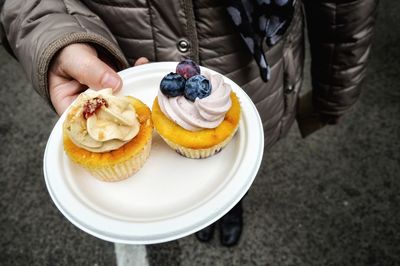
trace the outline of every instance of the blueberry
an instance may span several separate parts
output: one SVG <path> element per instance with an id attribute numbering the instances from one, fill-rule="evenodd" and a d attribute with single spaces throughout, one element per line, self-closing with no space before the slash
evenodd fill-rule
<path id="1" fill-rule="evenodd" d="M 176 73 L 170 72 L 172 73 L 167 74 L 161 81 L 160 86 L 161 92 L 165 95 L 169 97 L 174 97 L 178 96 L 183 95 L 186 81 L 182 76 Z"/>
<path id="2" fill-rule="evenodd" d="M 210 82 L 207 78 L 202 75 L 195 75 L 187 80 L 186 83 L 184 93 L 185 98 L 189 100 L 194 102 L 196 98 L 201 98 L 199 99 L 206 97 L 210 95 L 212 87 Z"/>
<path id="3" fill-rule="evenodd" d="M 199 75 L 200 73 L 200 67 L 193 61 L 189 59 L 185 59 L 178 64 L 176 68 L 176 73 L 177 73 L 181 75 L 186 79 L 188 79 L 192 77 L 192 76 Z"/>

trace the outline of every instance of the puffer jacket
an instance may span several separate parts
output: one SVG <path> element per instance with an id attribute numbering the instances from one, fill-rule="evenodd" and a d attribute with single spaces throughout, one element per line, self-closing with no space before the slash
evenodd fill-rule
<path id="1" fill-rule="evenodd" d="M 6 0 L 1 13 L 2 44 L 19 60 L 35 88 L 44 98 L 49 99 L 47 84 L 47 73 L 51 60 L 58 51 L 69 44 L 79 42 L 91 43 L 98 49 L 106 52 L 112 58 L 117 69 L 121 70 L 133 64 L 136 59 L 143 56 L 152 61 L 179 61 L 185 58 L 190 58 L 229 77 L 242 87 L 255 103 L 263 122 L 266 146 L 270 146 L 287 132 L 295 120 L 302 81 L 304 54 L 304 18 L 306 18 L 311 47 L 312 64 L 313 108 L 309 109 L 320 114 L 339 116 L 345 113 L 355 102 L 360 92 L 360 83 L 365 74 L 366 64 L 369 53 L 377 5 L 377 0 L 325 0 L 317 1 L 305 0 L 304 4 L 298 1 L 291 23 L 283 38 L 273 47 L 265 49 L 266 57 L 271 67 L 271 78 L 267 83 L 261 80 L 258 67 L 239 35 L 235 30 L 225 8 L 224 0 L 59 0 Z"/>

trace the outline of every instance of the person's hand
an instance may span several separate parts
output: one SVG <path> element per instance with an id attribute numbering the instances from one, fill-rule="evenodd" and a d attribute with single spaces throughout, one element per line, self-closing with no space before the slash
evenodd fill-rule
<path id="1" fill-rule="evenodd" d="M 118 74 L 108 65 L 98 57 L 97 50 L 88 44 L 78 43 L 69 45 L 62 49 L 53 60 L 48 71 L 48 80 L 50 99 L 57 113 L 61 115 L 79 94 L 88 87 L 96 89 L 111 88 L 117 92 L 122 86 L 122 81 Z M 142 57 L 135 61 L 135 66 L 150 62 L 146 58 Z"/>

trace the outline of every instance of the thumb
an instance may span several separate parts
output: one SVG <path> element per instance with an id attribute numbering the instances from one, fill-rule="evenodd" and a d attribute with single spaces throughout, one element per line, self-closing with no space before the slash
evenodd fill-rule
<path id="1" fill-rule="evenodd" d="M 122 80 L 118 74 L 110 67 L 105 63 L 98 58 L 96 51 L 94 48 L 88 46 L 84 46 L 79 49 L 73 49 L 69 51 L 68 56 L 68 60 L 62 60 L 66 63 L 61 66 L 63 71 L 69 76 L 76 80 L 80 83 L 92 88 L 96 89 L 107 88 L 111 88 L 115 91 L 120 89 L 122 86 Z"/>

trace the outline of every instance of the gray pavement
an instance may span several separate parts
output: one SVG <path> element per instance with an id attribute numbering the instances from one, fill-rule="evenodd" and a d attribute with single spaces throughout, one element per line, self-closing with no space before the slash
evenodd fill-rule
<path id="1" fill-rule="evenodd" d="M 288 136 L 265 153 L 261 170 L 244 202 L 245 212 L 245 225 L 242 239 L 237 247 L 227 248 L 219 246 L 218 235 L 209 244 L 199 243 L 192 235 L 176 241 L 147 247 L 147 254 L 150 265 L 374 265 L 400 265 L 400 116 L 400 34 L 398 27 L 400 20 L 400 4 L 396 1 L 381 1 L 379 18 L 367 76 L 363 84 L 363 94 L 355 107 L 336 127 L 327 127 L 306 139 L 301 139 L 295 125 Z M 91 236 L 81 231 L 67 221 L 52 203 L 45 187 L 42 171 L 42 161 L 45 144 L 57 117 L 40 97 L 35 93 L 25 77 L 21 67 L 1 47 L 0 52 L 0 103 L 1 107 L 0 118 L 0 265 L 116 265 L 114 245 Z M 310 86 L 307 80 L 304 87 Z"/>

